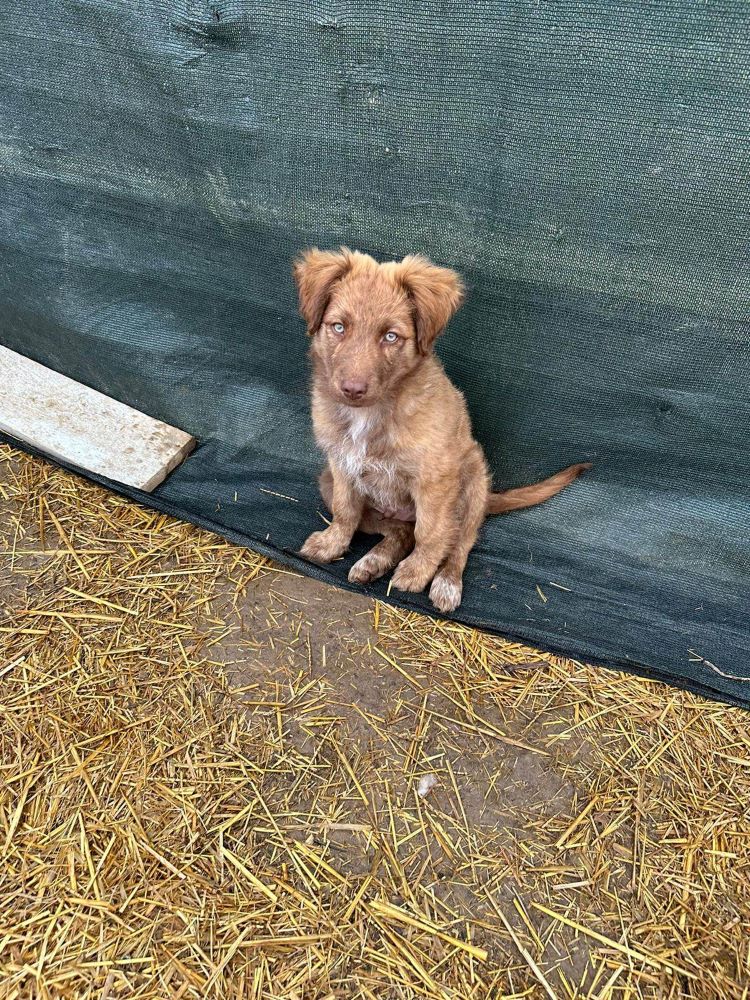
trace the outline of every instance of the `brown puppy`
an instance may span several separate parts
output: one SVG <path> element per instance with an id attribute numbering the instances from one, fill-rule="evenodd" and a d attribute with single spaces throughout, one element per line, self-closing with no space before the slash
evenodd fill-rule
<path id="1" fill-rule="evenodd" d="M 531 506 L 556 494 L 590 465 L 577 464 L 536 485 L 492 494 L 488 467 L 482 449 L 474 439 L 464 398 L 449 380 L 431 348 L 464 298 L 460 276 L 415 255 L 398 262 L 377 263 L 372 257 L 344 248 L 334 253 L 311 248 L 294 263 L 300 309 L 312 340 L 311 355 L 313 363 L 312 414 L 316 439 L 329 461 L 321 480 L 321 492 L 333 516 L 331 526 L 308 537 L 300 555 L 324 564 L 344 555 L 356 530 L 383 535 L 383 539 L 351 568 L 349 580 L 366 584 L 397 566 L 391 584 L 400 590 L 420 592 L 431 582 L 430 599 L 441 612 L 453 611 L 461 601 L 463 568 L 485 516 Z"/>

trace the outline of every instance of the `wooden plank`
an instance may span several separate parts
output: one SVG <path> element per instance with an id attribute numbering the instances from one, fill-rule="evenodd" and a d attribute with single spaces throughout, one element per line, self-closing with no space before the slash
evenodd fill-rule
<path id="1" fill-rule="evenodd" d="M 156 488 L 195 447 L 195 439 L 185 432 L 170 426 L 10 350 L 0 345 L 0 430 L 55 458 L 114 481 L 149 492 Z"/>

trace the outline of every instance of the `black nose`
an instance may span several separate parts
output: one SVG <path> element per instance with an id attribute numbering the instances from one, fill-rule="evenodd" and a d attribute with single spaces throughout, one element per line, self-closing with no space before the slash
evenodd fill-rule
<path id="1" fill-rule="evenodd" d="M 349 379 L 341 382 L 341 389 L 345 396 L 352 400 L 358 400 L 365 396 L 368 386 L 367 381 L 356 379 Z"/>

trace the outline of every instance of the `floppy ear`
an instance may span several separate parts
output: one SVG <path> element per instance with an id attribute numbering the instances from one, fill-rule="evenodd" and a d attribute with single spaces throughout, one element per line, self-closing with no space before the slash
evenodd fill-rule
<path id="1" fill-rule="evenodd" d="M 444 330 L 447 324 L 464 300 L 464 286 L 460 277 L 455 271 L 435 265 L 422 256 L 406 256 L 397 269 L 397 277 L 412 302 L 416 324 L 417 344 L 420 353 L 426 355 L 430 350 L 435 340 Z"/>
<path id="2" fill-rule="evenodd" d="M 315 334 L 320 326 L 328 303 L 333 285 L 351 268 L 352 254 L 348 248 L 343 247 L 338 251 L 324 251 L 314 248 L 303 251 L 294 263 L 293 272 L 298 290 L 300 312 L 306 322 L 309 336 Z"/>

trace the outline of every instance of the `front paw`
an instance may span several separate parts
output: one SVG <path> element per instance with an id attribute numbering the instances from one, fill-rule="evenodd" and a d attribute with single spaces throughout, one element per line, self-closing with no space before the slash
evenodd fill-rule
<path id="1" fill-rule="evenodd" d="M 303 558 L 316 563 L 328 563 L 342 556 L 348 547 L 346 543 L 342 543 L 340 536 L 330 528 L 321 531 L 315 532 L 309 536 L 299 553 Z"/>
<path id="2" fill-rule="evenodd" d="M 430 600 L 437 609 L 443 613 L 453 612 L 460 605 L 462 594 L 462 581 L 439 573 L 433 580 L 429 594 Z"/>
<path id="3" fill-rule="evenodd" d="M 400 591 L 419 592 L 423 591 L 434 574 L 435 568 L 426 564 L 420 559 L 415 559 L 413 555 L 400 562 L 393 575 L 391 582 L 392 586 Z"/>

